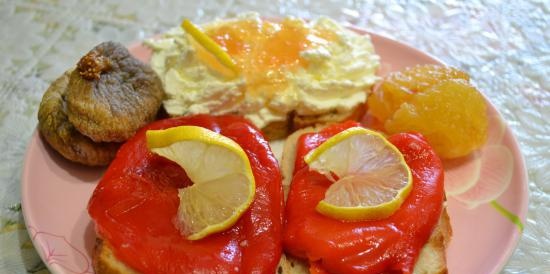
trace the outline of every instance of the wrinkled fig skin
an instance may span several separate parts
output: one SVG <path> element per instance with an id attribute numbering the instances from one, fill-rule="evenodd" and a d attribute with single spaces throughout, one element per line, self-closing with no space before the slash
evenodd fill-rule
<path id="1" fill-rule="evenodd" d="M 70 72 L 66 72 L 59 78 L 53 82 L 43 96 L 38 113 L 38 128 L 41 134 L 50 145 L 63 156 L 69 160 L 91 166 L 101 166 L 109 164 L 114 157 L 120 145 L 119 143 L 95 143 L 89 138 L 79 133 L 69 121 L 66 112 L 66 105 L 65 98 Z"/>
<path id="2" fill-rule="evenodd" d="M 98 142 L 120 142 L 129 138 L 141 127 L 154 120 L 161 105 L 164 93 L 160 80 L 154 71 L 147 65 L 132 57 L 126 48 L 122 44 L 111 42 L 106 42 L 97 46 L 85 56 L 81 60 L 70 76 L 69 89 L 67 95 L 67 105 L 69 121 L 83 134 Z"/>

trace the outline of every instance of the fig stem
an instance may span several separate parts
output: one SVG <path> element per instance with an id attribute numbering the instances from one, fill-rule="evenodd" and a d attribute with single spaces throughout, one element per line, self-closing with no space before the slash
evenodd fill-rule
<path id="1" fill-rule="evenodd" d="M 111 63 L 108 58 L 100 54 L 96 51 L 91 51 L 81 58 L 77 65 L 77 70 L 78 68 L 79 73 L 84 79 L 89 80 L 99 80 L 101 73 L 105 72 L 111 69 Z"/>

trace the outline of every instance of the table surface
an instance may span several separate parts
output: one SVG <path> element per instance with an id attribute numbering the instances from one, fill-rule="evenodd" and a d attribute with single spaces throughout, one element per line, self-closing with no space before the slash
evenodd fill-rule
<path id="1" fill-rule="evenodd" d="M 526 162 L 529 179 L 530 200 L 525 229 L 518 246 L 502 273 L 550 273 L 550 232 L 550 125 L 547 121 L 550 115 L 550 0 L 515 1 L 511 4 L 498 1 L 448 2 L 443 5 L 437 1 L 410 2 L 372 1 L 367 2 L 346 0 L 288 1 L 281 0 L 263 1 L 230 0 L 200 1 L 161 0 L 151 1 L 113 0 L 43 0 L 21 1 L 0 0 L 0 97 L 0 273 L 48 273 L 29 240 L 21 213 L 20 198 L 20 177 L 25 149 L 37 123 L 36 114 L 41 97 L 51 81 L 68 68 L 74 65 L 81 55 L 100 42 L 110 40 L 126 43 L 142 40 L 177 25 L 185 16 L 196 22 L 207 22 L 219 17 L 230 17 L 245 11 L 258 11 L 264 16 L 293 16 L 312 19 L 323 14 L 342 22 L 347 22 L 407 43 L 469 73 L 473 81 L 498 109 L 517 137 Z"/>

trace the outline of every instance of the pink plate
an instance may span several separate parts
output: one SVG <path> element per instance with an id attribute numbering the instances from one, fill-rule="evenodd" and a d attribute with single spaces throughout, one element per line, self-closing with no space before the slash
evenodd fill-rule
<path id="1" fill-rule="evenodd" d="M 525 219 L 528 201 L 527 182 L 524 162 L 516 141 L 510 130 L 502 121 L 497 111 L 489 104 L 488 114 L 491 118 L 489 142 L 484 148 L 470 158 L 457 163 L 446 163 L 449 172 L 446 176 L 448 203 L 448 209 L 454 234 L 447 252 L 449 273 L 498 273 L 511 255 L 521 235 L 521 224 Z M 22 207 L 29 233 L 38 252 L 49 269 L 55 273 L 93 273 L 91 257 L 95 241 L 94 226 L 86 210 L 87 204 L 96 184 L 103 174 L 104 169 L 86 167 L 69 162 L 60 156 L 45 143 L 37 132 L 32 137 L 27 150 L 22 177 Z M 408 46 L 376 34 L 371 34 L 374 45 L 382 60 L 381 75 L 418 64 L 442 64 L 437 59 Z M 148 62 L 151 52 L 140 44 L 130 45 L 130 50 L 138 59 Z M 453 184 L 453 178 L 468 180 L 467 184 Z M 367 33 L 363 30 L 352 28 L 360 33 Z"/>

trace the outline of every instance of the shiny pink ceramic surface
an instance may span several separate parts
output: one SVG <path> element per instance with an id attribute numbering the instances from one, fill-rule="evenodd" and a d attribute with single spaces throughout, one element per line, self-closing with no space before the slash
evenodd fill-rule
<path id="1" fill-rule="evenodd" d="M 452 189 L 452 195 L 448 194 L 448 209 L 453 230 L 453 237 L 447 252 L 449 272 L 453 274 L 496 273 L 500 271 L 515 248 L 521 233 L 516 225 L 499 213 L 490 202 L 494 201 L 524 222 L 526 214 L 528 198 L 527 191 L 527 181 L 523 159 L 514 136 L 501 120 L 496 110 L 490 104 L 488 112 L 491 118 L 489 143 L 476 156 L 462 163 L 454 164 L 449 172 L 449 180 L 456 178 L 472 178 L 467 188 Z M 87 167 L 67 161 L 50 148 L 39 135 L 35 132 L 28 146 L 22 178 L 22 207 L 29 233 L 38 252 L 50 270 L 55 273 L 92 273 L 91 256 L 95 241 L 94 226 L 86 210 L 87 203 L 104 169 Z M 371 35 L 377 53 L 381 58 L 381 75 L 418 64 L 441 64 L 438 60 L 408 46 L 375 34 Z M 150 56 L 150 51 L 139 43 L 130 47 L 130 51 L 138 58 L 147 62 Z M 352 28 L 360 33 L 367 33 L 363 30 Z M 503 159 L 497 163 L 491 159 Z"/>

